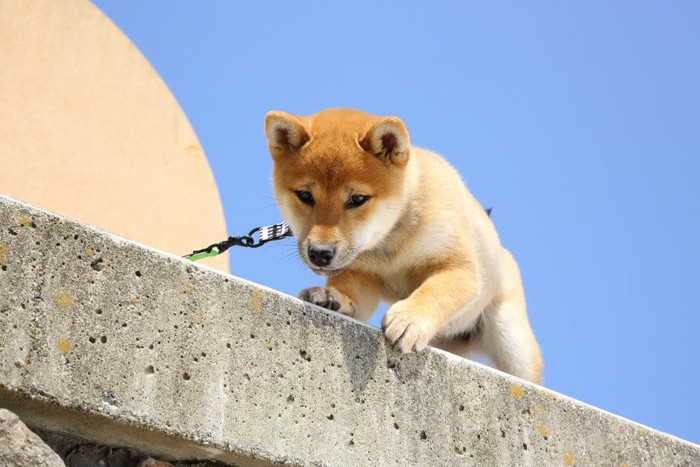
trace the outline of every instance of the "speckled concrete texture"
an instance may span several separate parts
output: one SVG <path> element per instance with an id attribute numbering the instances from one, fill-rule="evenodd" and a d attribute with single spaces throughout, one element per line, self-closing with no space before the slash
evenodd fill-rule
<path id="1" fill-rule="evenodd" d="M 105 444 L 132 448 L 165 459 L 211 459 L 242 465 L 264 465 L 283 462 L 296 465 L 700 465 L 700 447 L 631 422 L 480 365 L 435 350 L 404 356 L 385 346 L 381 331 L 243 280 L 141 246 L 5 198 L 0 198 L 0 363 L 0 406 L 13 410 L 31 426 Z"/>

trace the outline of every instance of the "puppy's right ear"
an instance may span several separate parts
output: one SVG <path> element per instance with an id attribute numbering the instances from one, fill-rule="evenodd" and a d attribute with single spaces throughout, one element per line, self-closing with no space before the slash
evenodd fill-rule
<path id="1" fill-rule="evenodd" d="M 408 161 L 410 149 L 409 135 L 403 122 L 397 117 L 384 117 L 377 120 L 369 129 L 359 142 L 360 146 L 367 151 L 373 154 L 385 163 L 386 165 L 393 164 L 398 167 L 404 167 Z"/>
<path id="2" fill-rule="evenodd" d="M 268 142 L 269 149 L 273 158 L 282 157 L 302 147 L 309 139 L 308 133 L 299 119 L 292 115 L 281 111 L 271 111 L 266 114 L 264 127 Z"/>

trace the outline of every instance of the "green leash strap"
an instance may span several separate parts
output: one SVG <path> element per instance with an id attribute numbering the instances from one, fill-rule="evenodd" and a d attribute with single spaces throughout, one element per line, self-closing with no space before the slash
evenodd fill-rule
<path id="1" fill-rule="evenodd" d="M 197 261 L 208 257 L 212 257 L 216 256 L 221 253 L 217 247 L 214 247 L 208 252 L 195 253 L 190 255 L 184 256 L 185 259 L 189 259 L 191 261 Z"/>

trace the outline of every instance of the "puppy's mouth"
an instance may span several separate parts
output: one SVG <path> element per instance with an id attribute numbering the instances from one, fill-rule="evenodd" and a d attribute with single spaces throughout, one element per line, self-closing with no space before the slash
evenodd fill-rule
<path id="1" fill-rule="evenodd" d="M 343 271 L 346 268 L 332 269 L 326 269 L 322 268 L 310 267 L 310 268 L 315 274 L 328 277 L 336 275 Z"/>
<path id="2" fill-rule="evenodd" d="M 327 264 L 318 265 L 311 261 L 307 252 L 308 249 L 306 241 L 298 244 L 298 249 L 299 257 L 306 266 L 313 272 L 318 275 L 328 277 L 336 275 L 342 272 L 354 261 L 355 257 L 352 250 L 347 250 L 345 249 L 339 252 L 334 252 L 336 257 L 332 258 Z"/>

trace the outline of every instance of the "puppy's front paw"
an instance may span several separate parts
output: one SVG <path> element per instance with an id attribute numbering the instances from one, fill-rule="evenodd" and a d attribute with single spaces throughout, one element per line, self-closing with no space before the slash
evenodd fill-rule
<path id="1" fill-rule="evenodd" d="M 311 287 L 302 290 L 297 297 L 300 299 L 325 308 L 342 313 L 349 316 L 353 316 L 355 312 L 355 308 L 350 299 L 332 287 Z"/>
<path id="2" fill-rule="evenodd" d="M 418 311 L 410 309 L 405 302 L 396 302 L 388 311 L 382 319 L 382 326 L 386 339 L 390 345 L 404 353 L 408 353 L 414 351 L 418 352 L 424 349 L 430 340 L 437 332 L 432 322 Z"/>

